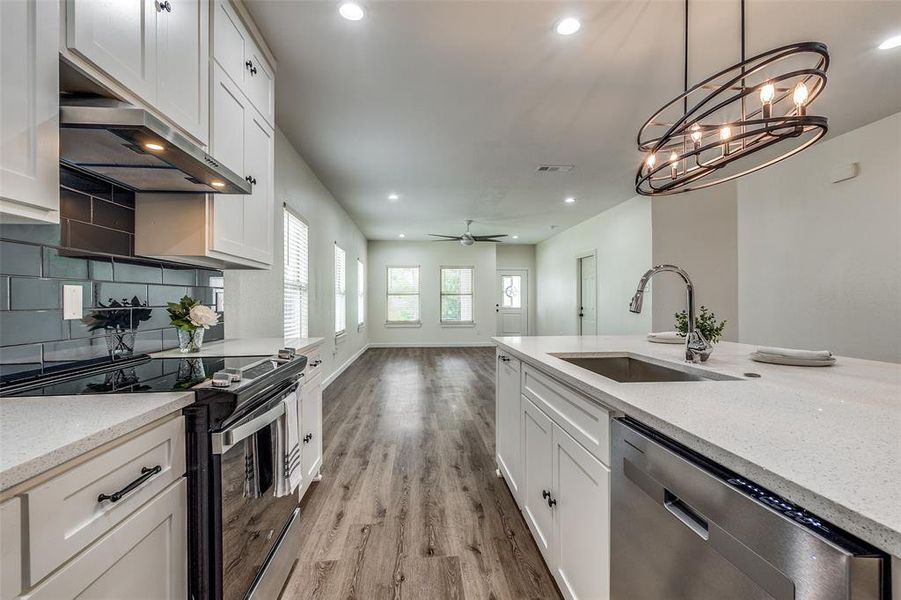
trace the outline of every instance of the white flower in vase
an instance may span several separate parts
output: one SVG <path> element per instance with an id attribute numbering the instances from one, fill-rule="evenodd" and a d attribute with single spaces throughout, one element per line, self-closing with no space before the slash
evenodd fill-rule
<path id="1" fill-rule="evenodd" d="M 218 324 L 219 316 L 213 309 L 205 305 L 198 304 L 190 308 L 188 316 L 191 323 L 195 326 L 207 329 Z"/>

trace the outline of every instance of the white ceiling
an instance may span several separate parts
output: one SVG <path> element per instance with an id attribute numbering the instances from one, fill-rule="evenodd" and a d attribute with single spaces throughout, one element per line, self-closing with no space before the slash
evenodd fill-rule
<path id="1" fill-rule="evenodd" d="M 520 243 L 534 243 L 552 235 L 552 226 L 566 228 L 634 195 L 634 169 L 641 158 L 634 146 L 637 129 L 653 111 L 679 93 L 682 85 L 682 2 L 666 0 L 568 2 L 546 1 L 367 1 L 365 20 L 351 23 L 337 15 L 337 1 L 244 0 L 278 60 L 276 107 L 278 125 L 370 239 L 427 239 L 426 233 L 458 234 L 465 218 L 474 218 L 473 233 L 516 233 Z M 748 0 L 747 55 L 791 42 L 813 40 L 827 43 L 832 58 L 828 85 L 811 112 L 828 116 L 832 136 L 901 110 L 901 48 L 880 52 L 875 47 L 888 36 L 901 33 L 901 0 Z M 692 0 L 691 72 L 695 81 L 738 61 L 738 0 Z M 578 16 L 583 24 L 581 32 L 567 38 L 554 33 L 554 23 L 564 16 Z M 569 174 L 537 174 L 538 164 L 575 164 Z M 577 203 L 564 205 L 565 196 L 577 197 Z M 390 192 L 401 194 L 397 202 L 386 199 Z"/>

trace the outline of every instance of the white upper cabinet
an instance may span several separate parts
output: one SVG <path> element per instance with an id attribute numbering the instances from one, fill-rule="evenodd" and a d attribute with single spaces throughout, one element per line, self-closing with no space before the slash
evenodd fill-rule
<path id="1" fill-rule="evenodd" d="M 248 98 L 270 127 L 274 127 L 274 72 L 258 46 L 253 40 L 227 0 L 215 0 L 213 39 L 213 57 L 226 73 Z"/>
<path id="2" fill-rule="evenodd" d="M 74 56 L 84 59 L 111 79 L 113 83 L 122 87 L 201 142 L 207 143 L 208 111 L 209 0 L 71 0 L 67 0 L 66 43 Z"/>
<path id="3" fill-rule="evenodd" d="M 68 0 L 67 5 L 67 46 L 72 50 L 98 67 L 119 83 L 149 103 L 155 103 L 157 95 L 157 66 L 156 47 L 157 13 L 162 10 L 155 0 Z"/>
<path id="4" fill-rule="evenodd" d="M 157 30 L 158 68 L 158 105 L 165 114 L 200 140 L 208 140 L 208 128 L 209 86 L 201 83 L 207 80 L 209 71 L 209 4 L 207 0 L 168 0 L 169 9 L 159 15 Z"/>
<path id="5" fill-rule="evenodd" d="M 57 223 L 59 219 L 59 115 L 58 57 L 59 41 L 59 2 L 38 0 L 1 0 L 0 5 L 0 120 L 0 219 L 4 222 L 36 222 Z"/>

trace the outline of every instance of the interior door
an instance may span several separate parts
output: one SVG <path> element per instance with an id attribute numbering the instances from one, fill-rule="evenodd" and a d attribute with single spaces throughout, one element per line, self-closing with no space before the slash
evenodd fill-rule
<path id="1" fill-rule="evenodd" d="M 579 307 L 579 335 L 597 335 L 597 286 L 596 275 L 597 269 L 596 256 L 592 254 L 578 258 L 579 272 L 579 291 L 578 295 Z"/>
<path id="2" fill-rule="evenodd" d="M 497 270 L 497 300 L 496 304 L 497 320 L 497 336 L 528 336 L 528 286 L 526 270 Z"/>

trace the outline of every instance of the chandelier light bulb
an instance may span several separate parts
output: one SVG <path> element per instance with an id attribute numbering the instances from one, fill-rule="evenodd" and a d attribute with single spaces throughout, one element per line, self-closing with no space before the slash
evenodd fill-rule
<path id="1" fill-rule="evenodd" d="M 698 123 L 695 123 L 691 128 L 690 137 L 694 143 L 695 149 L 699 148 L 702 138 L 703 134 Z"/>
<path id="2" fill-rule="evenodd" d="M 678 154 L 674 151 L 670 155 L 669 159 L 671 163 L 676 163 L 679 159 L 679 158 Z"/>
<path id="3" fill-rule="evenodd" d="M 669 158 L 671 165 L 671 178 L 676 179 L 678 175 L 678 165 L 679 157 L 677 153 L 673 150 Z"/>
<path id="4" fill-rule="evenodd" d="M 793 93 L 793 100 L 797 108 L 799 115 L 804 116 L 805 104 L 809 96 L 809 92 L 807 87 L 803 82 L 799 82 L 796 86 Z"/>
<path id="5" fill-rule="evenodd" d="M 762 116 L 765 120 L 771 118 L 772 110 L 772 102 L 775 96 L 775 88 L 773 84 L 767 83 L 760 89 L 760 99 L 762 103 Z"/>
<path id="6" fill-rule="evenodd" d="M 730 142 L 731 134 L 731 129 L 729 126 L 725 126 L 720 129 L 720 138 L 723 143 L 723 156 L 728 156 L 731 152 L 731 146 Z"/>
<path id="7" fill-rule="evenodd" d="M 647 158 L 646 163 L 649 170 L 653 169 L 656 163 L 656 154 L 652 154 Z"/>

